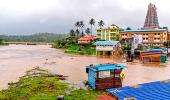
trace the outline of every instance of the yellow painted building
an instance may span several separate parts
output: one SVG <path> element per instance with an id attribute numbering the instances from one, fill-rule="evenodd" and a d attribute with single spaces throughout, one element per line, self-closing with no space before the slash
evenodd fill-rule
<path id="1" fill-rule="evenodd" d="M 112 25 L 107 28 L 101 28 L 97 29 L 96 36 L 97 34 L 97 38 L 99 38 L 99 39 L 108 41 L 115 40 L 116 36 L 115 38 L 116 34 L 119 34 L 119 27 L 113 24 L 114 25 Z"/>
<path id="2" fill-rule="evenodd" d="M 120 34 L 120 40 L 127 38 L 131 38 L 133 35 L 133 34 L 142 35 L 143 39 L 143 44 L 150 46 L 163 46 L 164 42 L 167 42 L 168 31 L 165 29 L 150 29 L 146 30 L 129 30 L 121 31 Z"/>

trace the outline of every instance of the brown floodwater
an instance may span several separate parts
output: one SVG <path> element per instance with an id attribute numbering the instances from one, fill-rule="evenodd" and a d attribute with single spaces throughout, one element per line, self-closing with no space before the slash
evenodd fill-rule
<path id="1" fill-rule="evenodd" d="M 86 56 L 74 55 L 66 54 L 61 50 L 50 48 L 50 45 L 10 45 L 8 46 L 0 46 L 0 89 L 4 89 L 8 87 L 8 83 L 10 82 L 14 82 L 18 81 L 19 77 L 23 76 L 27 70 L 31 69 L 36 66 L 49 70 L 51 73 L 60 74 L 67 76 L 68 76 L 68 80 L 71 84 L 82 87 L 83 85 L 82 81 L 87 80 L 87 75 L 85 71 L 85 66 L 91 64 L 103 63 L 108 62 L 112 62 L 114 61 L 125 65 L 128 67 L 124 70 L 126 77 L 124 81 L 123 80 L 123 85 L 134 85 L 136 84 L 148 82 L 162 80 L 170 79 L 170 61 L 165 64 L 161 65 L 157 64 L 153 65 L 144 65 L 139 62 L 140 61 L 136 61 L 133 63 L 127 63 L 123 60 L 118 58 L 100 57 L 92 56 Z"/>

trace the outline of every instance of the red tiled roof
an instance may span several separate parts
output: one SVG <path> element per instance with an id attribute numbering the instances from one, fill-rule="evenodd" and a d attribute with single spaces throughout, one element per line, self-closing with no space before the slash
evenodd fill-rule
<path id="1" fill-rule="evenodd" d="M 85 36 L 80 38 L 79 37 L 78 41 L 91 41 L 97 39 L 95 37 L 89 36 Z"/>

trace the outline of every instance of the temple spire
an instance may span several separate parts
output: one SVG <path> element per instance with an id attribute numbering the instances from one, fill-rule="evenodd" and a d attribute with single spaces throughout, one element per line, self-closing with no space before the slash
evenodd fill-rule
<path id="1" fill-rule="evenodd" d="M 160 28 L 159 25 L 157 14 L 156 7 L 154 4 L 150 3 L 148 7 L 148 9 L 145 21 L 143 29 L 151 29 Z"/>

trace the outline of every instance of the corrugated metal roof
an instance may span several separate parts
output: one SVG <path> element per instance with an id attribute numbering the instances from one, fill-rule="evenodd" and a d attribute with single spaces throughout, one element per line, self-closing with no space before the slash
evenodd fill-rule
<path id="1" fill-rule="evenodd" d="M 105 65 L 99 64 L 94 64 L 96 65 L 90 65 L 85 67 L 88 68 L 94 71 L 103 71 L 107 70 L 118 69 L 125 68 L 126 66 L 119 64 L 109 64 Z"/>
<path id="2" fill-rule="evenodd" d="M 124 98 L 136 98 L 136 100 L 170 100 L 170 81 L 160 82 L 162 81 L 157 81 L 155 82 L 140 84 L 135 87 L 125 86 L 126 87 L 116 88 L 107 89 L 106 91 L 107 91 L 113 95 L 114 96 L 118 97 L 120 100 L 124 100 Z"/>
<path id="3" fill-rule="evenodd" d="M 167 48 L 161 48 L 159 49 L 154 49 L 148 50 L 151 52 L 158 52 L 167 51 Z"/>
<path id="4" fill-rule="evenodd" d="M 120 32 L 153 32 L 162 31 L 166 31 L 166 29 L 147 29 L 143 30 L 125 30 Z"/>
<path id="5" fill-rule="evenodd" d="M 94 45 L 99 46 L 114 46 L 118 44 L 120 42 L 118 41 L 96 41 L 94 44 Z"/>

